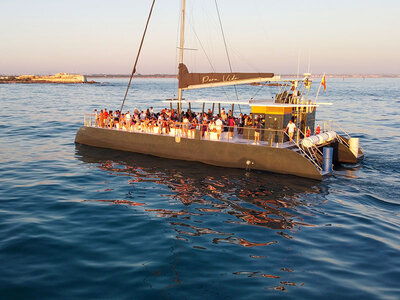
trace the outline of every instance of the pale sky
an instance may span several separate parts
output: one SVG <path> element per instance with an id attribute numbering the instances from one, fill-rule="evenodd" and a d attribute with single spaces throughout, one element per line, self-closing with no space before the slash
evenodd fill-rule
<path id="1" fill-rule="evenodd" d="M 315 74 L 324 72 L 332 74 L 361 73 L 400 74 L 400 0 L 341 0 L 327 1 L 305 0 L 301 1 L 289 0 L 284 1 L 256 0 L 217 0 L 234 72 L 273 72 L 277 74 L 296 73 L 300 56 L 300 73 L 307 72 L 310 56 L 310 71 Z M 0 74 L 47 74 L 61 72 L 88 74 L 99 73 L 130 74 L 152 0 L 144 0 L 0 0 Z M 185 62 L 191 72 L 211 72 L 213 67 L 215 71 L 225 72 L 229 69 L 215 7 L 214 0 L 187 0 L 186 47 L 196 49 L 185 51 Z M 157 0 L 137 70 L 141 74 L 167 73 L 172 74 L 177 73 L 177 58 L 176 53 L 180 7 L 180 0 Z M 212 68 L 206 58 L 201 45 L 212 62 Z"/>

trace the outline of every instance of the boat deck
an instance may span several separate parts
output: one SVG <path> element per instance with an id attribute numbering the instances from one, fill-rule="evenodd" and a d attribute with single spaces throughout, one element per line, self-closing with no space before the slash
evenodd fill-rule
<path id="1" fill-rule="evenodd" d="M 151 128 L 147 128 L 146 130 L 138 129 L 140 130 L 122 128 L 122 129 L 102 127 L 92 126 L 85 124 L 86 127 L 93 127 L 100 128 L 104 130 L 115 130 L 128 132 L 132 133 L 153 135 L 166 136 L 178 138 L 191 139 L 199 139 L 207 141 L 226 143 L 246 144 L 251 145 L 264 147 L 285 148 L 297 148 L 296 143 L 287 141 L 282 143 L 272 143 L 265 141 L 260 140 L 258 143 L 255 143 L 254 138 L 246 138 L 244 135 L 237 132 L 237 127 L 234 131 L 233 137 L 230 137 L 228 132 L 222 132 L 219 140 L 216 132 L 206 132 L 202 138 L 200 130 L 187 130 L 186 134 L 183 129 L 179 128 L 172 128 L 169 133 L 160 133 L 157 127 Z M 301 141 L 299 139 L 299 144 Z"/>

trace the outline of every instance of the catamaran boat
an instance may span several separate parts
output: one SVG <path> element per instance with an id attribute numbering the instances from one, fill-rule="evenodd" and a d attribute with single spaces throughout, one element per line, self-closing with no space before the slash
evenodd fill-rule
<path id="1" fill-rule="evenodd" d="M 302 78 L 284 79 L 272 73 L 190 73 L 183 60 L 184 56 L 185 0 L 182 0 L 181 9 L 178 85 L 178 99 L 164 100 L 169 103 L 172 111 L 174 104 L 177 108 L 178 120 L 169 130 L 157 127 L 131 126 L 119 129 L 98 126 L 94 115 L 85 115 L 84 124 L 77 132 L 75 142 L 84 145 L 146 154 L 164 158 L 199 162 L 220 167 L 250 169 L 286 174 L 320 180 L 334 171 L 331 165 L 341 163 L 354 164 L 363 159 L 364 154 L 358 138 L 353 138 L 334 121 L 324 121 L 322 127 L 316 126 L 315 116 L 317 107 L 322 104 L 317 102 L 320 86 L 315 99 L 309 96 L 310 90 L 313 80 L 308 72 Z M 181 123 L 182 117 L 181 113 L 183 104 L 188 105 L 190 111 L 193 104 L 200 104 L 204 108 L 206 104 L 211 104 L 213 109 L 217 106 L 220 113 L 221 104 L 232 105 L 232 114 L 235 105 L 248 106 L 251 118 L 247 125 L 230 127 L 228 131 L 205 130 L 200 123 L 196 128 L 189 130 Z M 274 98 L 265 100 L 231 101 L 200 99 L 191 100 L 182 98 L 183 91 L 187 90 L 237 85 L 244 84 L 273 86 L 277 88 Z M 133 77 L 154 4 L 153 0 L 143 37 L 124 99 L 121 108 L 121 113 Z M 290 120 L 294 121 L 297 129 L 294 135 L 289 136 L 285 128 Z"/>

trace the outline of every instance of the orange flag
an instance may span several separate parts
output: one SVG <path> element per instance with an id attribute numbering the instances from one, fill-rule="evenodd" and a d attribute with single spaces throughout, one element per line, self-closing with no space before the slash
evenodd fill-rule
<path id="1" fill-rule="evenodd" d="M 321 82 L 321 86 L 322 84 L 324 88 L 324 91 L 326 91 L 326 82 L 325 75 L 324 75 Z"/>

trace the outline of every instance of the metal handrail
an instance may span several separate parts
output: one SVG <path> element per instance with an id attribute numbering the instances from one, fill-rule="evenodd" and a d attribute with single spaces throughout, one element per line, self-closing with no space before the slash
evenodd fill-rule
<path id="1" fill-rule="evenodd" d="M 334 126 L 332 125 L 334 125 L 340 129 L 348 138 L 352 138 L 351 137 L 347 131 L 342 128 L 339 124 L 332 120 L 328 120 L 324 122 L 328 122 L 328 124 L 331 123 L 330 126 L 333 130 Z"/>
<path id="2" fill-rule="evenodd" d="M 325 123 L 329 123 L 327 124 L 330 125 L 330 129 L 335 131 L 335 126 L 346 135 L 348 139 L 351 139 L 351 137 L 349 133 L 345 130 L 336 122 L 332 120 L 326 120 L 328 121 L 324 121 L 324 126 L 325 128 Z M 345 140 L 339 135 L 337 135 L 338 139 L 348 147 L 350 147 L 349 143 Z M 360 144 L 359 147 L 363 152 L 365 152 L 363 147 Z"/>
<path id="3" fill-rule="evenodd" d="M 203 135 L 202 124 L 197 124 L 198 129 L 201 133 L 200 137 L 204 135 L 204 139 L 212 140 L 211 137 L 212 132 L 217 134 L 220 133 L 220 137 L 217 141 L 225 141 L 229 142 L 233 140 L 238 141 L 237 137 L 241 137 L 238 139 L 242 141 L 247 141 L 247 144 L 250 144 L 253 139 L 250 139 L 250 132 L 257 129 L 251 126 L 246 126 L 242 127 L 238 126 L 230 126 L 224 125 L 220 126 L 220 130 L 218 130 L 218 126 L 216 124 L 214 129 L 211 131 L 208 123 Z M 283 133 L 284 131 L 282 128 L 281 130 L 275 129 L 267 129 L 259 128 L 260 136 L 266 137 L 265 136 L 266 133 L 272 133 L 275 135 L 271 135 L 271 141 L 259 140 L 259 145 L 266 146 L 266 142 L 271 147 L 279 147 L 279 144 L 284 144 L 283 137 L 281 141 L 275 142 L 275 146 L 272 140 L 276 140 L 276 136 L 280 133 Z M 247 131 L 247 135 L 244 134 L 245 129 Z M 233 132 L 233 134 L 230 133 Z M 254 139 L 255 142 L 255 136 Z"/>
<path id="4" fill-rule="evenodd" d="M 223 125 L 221 128 L 221 135 L 218 141 L 229 142 L 233 140 L 236 142 L 241 142 L 246 141 L 247 144 L 253 143 L 254 135 L 251 131 L 255 131 L 255 128 L 251 126 L 233 126 L 234 137 L 229 131 L 232 130 L 232 126 Z M 268 134 L 272 138 L 268 141 L 260 139 L 260 145 L 262 146 L 279 147 L 285 143 L 283 135 L 284 130 L 268 129 L 259 128 L 260 136 L 264 138 Z M 169 134 L 171 136 L 180 136 L 186 138 L 194 138 L 194 133 L 187 136 L 181 131 L 186 129 L 184 125 L 182 122 L 171 122 L 169 128 L 170 130 L 177 129 L 173 135 Z M 84 126 L 91 127 L 100 127 L 99 119 L 93 120 L 95 114 L 85 114 L 84 119 Z M 142 133 L 166 134 L 161 127 L 161 133 L 153 132 L 152 126 L 144 127 L 142 121 L 139 126 Z M 216 133 L 218 130 L 211 130 L 208 123 L 205 132 L 204 130 L 205 135 L 203 139 L 216 140 L 211 137 L 211 133 Z M 110 119 L 106 120 L 102 127 L 105 129 L 116 129 L 113 125 L 109 123 Z M 134 125 L 133 129 L 130 127 L 125 127 L 117 128 L 122 130 L 138 132 L 138 127 Z M 198 123 L 195 128 L 187 129 L 189 131 L 193 131 L 193 129 L 200 131 L 200 138 L 202 138 L 201 132 L 203 124 Z M 280 134 L 282 134 L 278 140 L 276 141 Z M 193 124 L 188 123 L 189 127 Z M 216 124 L 214 129 L 217 129 Z"/>
<path id="5" fill-rule="evenodd" d="M 315 149 L 313 150 L 316 151 L 322 156 L 323 156 L 323 154 L 316 145 L 312 145 L 311 148 Z M 302 129 L 298 129 L 299 133 L 303 135 L 305 137 L 306 137 L 305 133 L 302 131 L 300 130 Z"/>
<path id="6" fill-rule="evenodd" d="M 306 152 L 300 146 L 298 141 L 295 142 L 297 143 L 294 143 L 304 156 L 310 161 L 321 171 L 322 171 L 322 167 Z M 285 135 L 290 138 L 288 134 L 284 130 Z"/>

